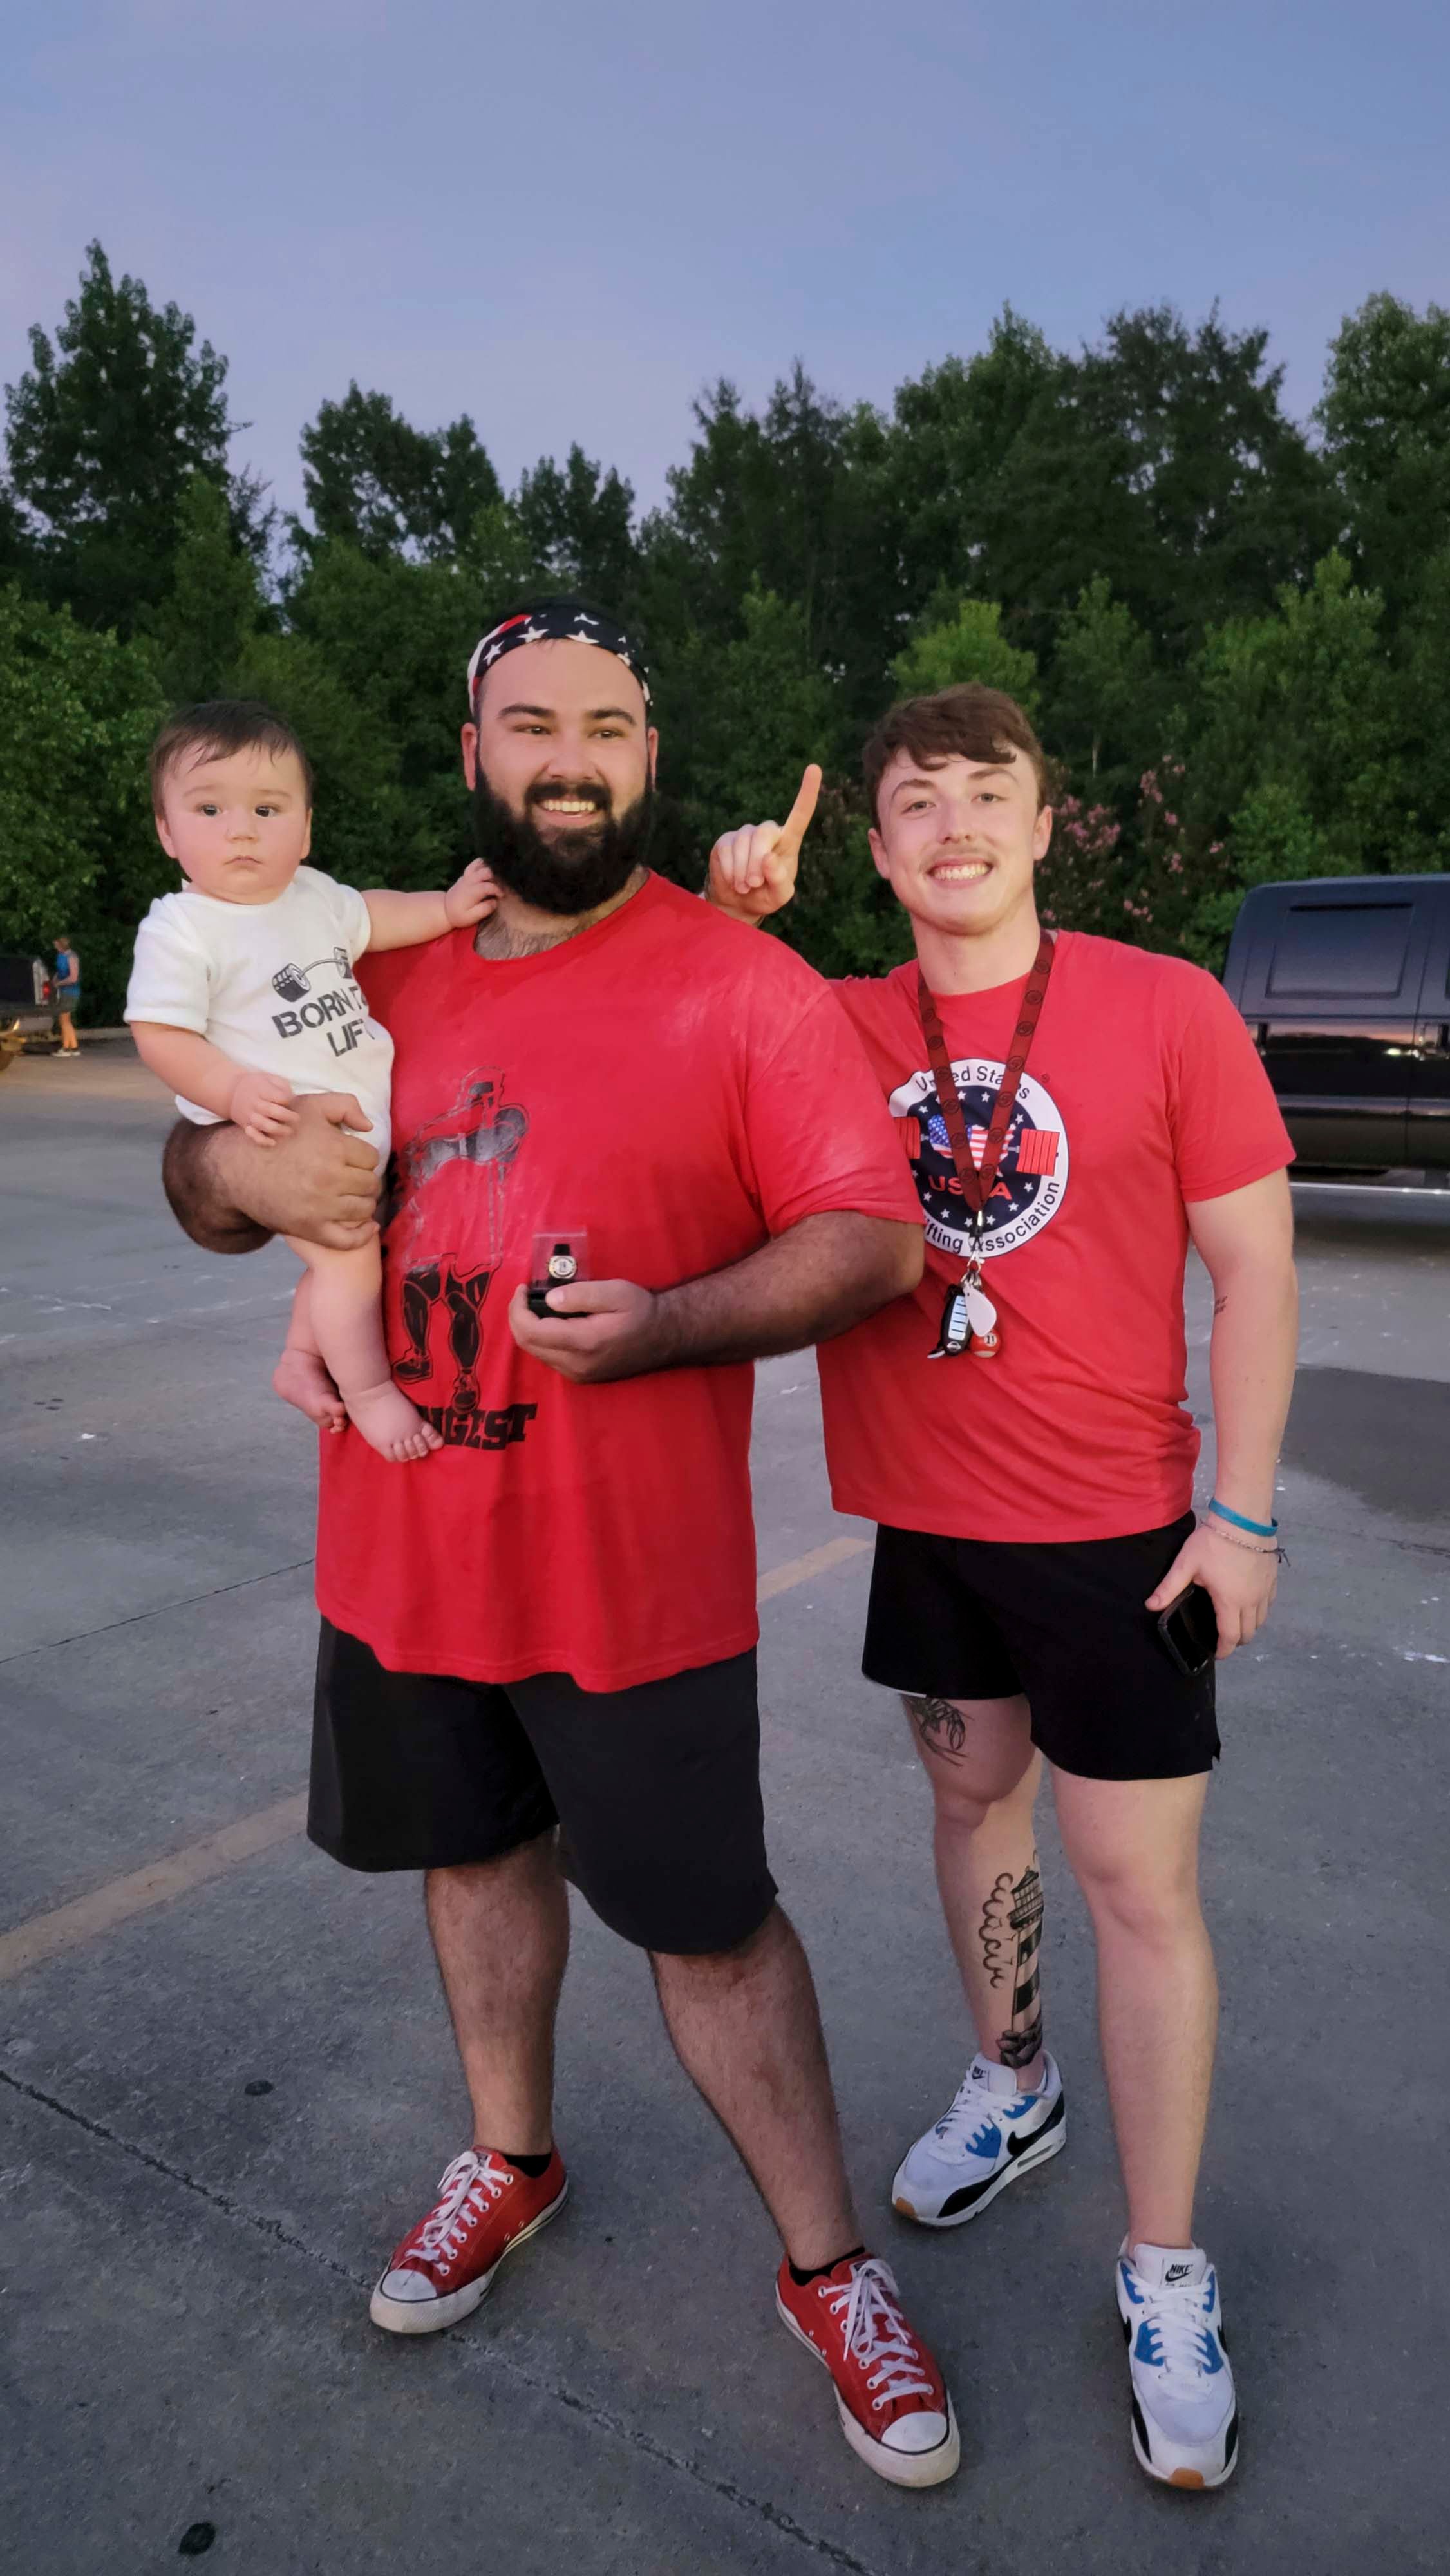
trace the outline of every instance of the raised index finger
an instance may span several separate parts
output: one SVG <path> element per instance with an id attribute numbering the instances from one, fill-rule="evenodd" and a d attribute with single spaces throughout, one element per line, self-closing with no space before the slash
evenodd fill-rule
<path id="1" fill-rule="evenodd" d="M 823 774 L 820 766 L 812 762 L 804 771 L 800 789 L 777 839 L 776 849 L 788 856 L 796 855 L 815 810 L 822 783 Z"/>

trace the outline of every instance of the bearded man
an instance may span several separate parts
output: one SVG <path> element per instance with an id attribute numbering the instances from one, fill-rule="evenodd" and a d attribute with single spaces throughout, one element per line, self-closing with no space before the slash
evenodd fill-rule
<path id="1" fill-rule="evenodd" d="M 759 1779 L 754 1548 L 748 1476 L 752 1360 L 842 1332 L 918 1281 L 923 1255 L 917 1202 L 862 1047 L 812 970 L 647 871 L 655 744 L 644 664 L 627 634 L 578 600 L 545 599 L 497 622 L 473 653 L 462 748 L 482 854 L 503 891 L 490 922 L 361 969 L 371 1008 L 395 1039 L 396 1184 L 384 1221 L 386 1319 L 396 1368 L 444 1445 L 403 1473 L 349 1431 L 324 1443 L 317 1586 L 323 1618 L 313 1752 L 310 1836 L 346 1866 L 424 1871 L 428 1919 L 473 2105 L 472 2138 L 380 2275 L 370 2313 L 388 2331 L 427 2333 L 472 2311 L 504 2258 L 558 2213 L 568 2190 L 551 2120 L 553 2029 L 569 1934 L 554 1828 L 562 1826 L 576 1883 L 606 1925 L 648 1953 L 675 2050 L 742 2156 L 784 2241 L 775 2299 L 783 2322 L 829 2369 L 847 2442 L 880 2475 L 902 2486 L 936 2484 L 958 2466 L 957 2427 L 939 2369 L 902 2314 L 892 2274 L 858 2240 L 810 1972 L 767 1867 Z M 177 1131 L 166 1157 L 171 1202 L 193 1238 L 218 1250 L 251 1248 L 273 1230 L 347 1243 L 369 1222 L 377 1178 L 341 1103 L 300 1102 L 297 1139 L 261 1151 L 230 1127 Z"/>

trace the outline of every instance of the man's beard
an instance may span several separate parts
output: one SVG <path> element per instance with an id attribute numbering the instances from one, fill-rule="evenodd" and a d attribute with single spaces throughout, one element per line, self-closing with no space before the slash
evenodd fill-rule
<path id="1" fill-rule="evenodd" d="M 652 784 L 648 783 L 633 805 L 617 818 L 610 809 L 607 791 L 594 783 L 574 788 L 557 781 L 528 789 L 522 818 L 491 790 L 480 768 L 471 796 L 476 850 L 502 886 L 533 909 L 561 917 L 577 917 L 613 899 L 644 860 L 654 820 Z M 542 833 L 532 819 L 532 809 L 547 796 L 589 797 L 606 819 L 591 827 Z"/>

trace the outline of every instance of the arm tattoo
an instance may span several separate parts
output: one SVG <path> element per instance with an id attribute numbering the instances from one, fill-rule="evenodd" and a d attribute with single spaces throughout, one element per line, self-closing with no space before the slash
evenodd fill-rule
<path id="1" fill-rule="evenodd" d="M 963 1754 L 966 1737 L 966 1720 L 960 1709 L 951 1701 L 934 1696 L 920 1697 L 907 1696 L 904 1701 L 907 1712 L 917 1729 L 925 1751 L 946 1760 L 959 1760 Z"/>
<path id="2" fill-rule="evenodd" d="M 1014 1884 L 1009 1870 L 998 1874 L 983 1908 L 980 1935 L 984 1969 L 994 1990 L 1010 1981 L 1012 1999 L 1007 2028 L 999 2034 L 1000 2062 L 1009 2067 L 1026 2066 L 1035 2058 L 1042 2044 L 1039 1950 L 1042 1936 L 1043 1896 L 1035 1851 L 1030 1865 Z"/>
<path id="3" fill-rule="evenodd" d="M 1213 1313 L 1216 1318 L 1225 1311 L 1228 1301 L 1227 1293 L 1215 1297 L 1213 1304 Z"/>

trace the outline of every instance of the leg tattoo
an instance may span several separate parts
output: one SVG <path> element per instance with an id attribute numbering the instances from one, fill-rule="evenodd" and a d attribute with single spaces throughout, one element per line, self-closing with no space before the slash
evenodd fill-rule
<path id="1" fill-rule="evenodd" d="M 1017 1936 L 1011 2026 L 1000 2037 L 1002 2062 L 1012 2068 L 1032 2064 L 1042 2046 L 1042 2018 L 1040 2006 L 1040 1947 L 1042 1935 L 1044 1899 L 1034 1851 L 1032 1863 L 1012 1891 L 1012 1907 L 1007 1919 L 1009 1929 Z"/>
<path id="2" fill-rule="evenodd" d="M 937 1697 L 908 1697 L 903 1702 L 918 1731 L 925 1750 L 947 1760 L 959 1760 L 963 1754 L 966 1737 L 966 1722 L 961 1712 L 951 1701 Z"/>
<path id="3" fill-rule="evenodd" d="M 1010 1982 L 1012 2000 L 1008 2025 L 999 2035 L 1000 2062 L 1011 2069 L 1031 2065 L 1042 2045 L 1042 2019 L 1040 2007 L 1040 1949 L 1043 1919 L 1043 1895 L 1035 1851 L 1030 1865 L 1015 1885 L 1009 1871 L 999 1873 L 983 1907 L 980 1937 L 984 1969 L 994 1990 Z"/>

